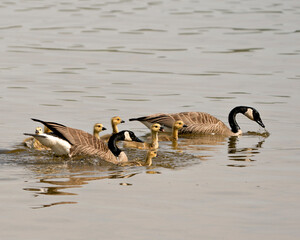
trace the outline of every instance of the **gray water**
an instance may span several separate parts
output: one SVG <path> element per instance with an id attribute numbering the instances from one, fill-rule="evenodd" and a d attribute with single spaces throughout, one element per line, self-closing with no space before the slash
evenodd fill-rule
<path id="1" fill-rule="evenodd" d="M 187 239 L 299 239 L 300 203 L 299 179 L 300 129 L 299 98 L 300 82 L 300 2 L 295 0 L 279 1 L 272 0 L 262 1 L 128 1 L 11 1 L 0 2 L 0 110 L 1 114 L 0 123 L 0 239 L 15 239 Z M 201 111 L 210 113 L 226 123 L 229 111 L 238 104 L 251 106 L 259 110 L 269 136 L 255 123 L 240 115 L 237 120 L 245 134 L 238 138 L 205 137 L 189 139 L 180 138 L 176 148 L 169 142 L 160 142 L 160 147 L 151 167 L 128 166 L 124 167 L 98 165 L 94 159 L 70 159 L 54 157 L 51 153 L 29 150 L 22 146 L 23 132 L 33 132 L 38 125 L 29 119 L 33 117 L 92 132 L 93 123 L 100 122 L 111 132 L 110 117 L 118 115 L 127 122 L 118 129 L 129 129 L 145 140 L 149 130 L 137 122 L 128 122 L 129 118 L 161 112 Z M 125 149 L 130 160 L 143 159 L 146 151 Z"/>

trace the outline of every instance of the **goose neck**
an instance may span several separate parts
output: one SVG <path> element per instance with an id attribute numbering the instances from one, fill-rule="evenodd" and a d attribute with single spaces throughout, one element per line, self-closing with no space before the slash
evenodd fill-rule
<path id="1" fill-rule="evenodd" d="M 117 124 L 112 121 L 111 122 L 112 127 L 113 131 L 113 134 L 115 134 L 119 132 L 117 125 Z"/>
<path id="2" fill-rule="evenodd" d="M 121 140 L 121 136 L 118 134 L 113 134 L 110 138 L 108 142 L 108 147 L 113 154 L 117 157 L 119 156 L 122 151 L 119 149 L 116 143 L 119 140 Z"/>
<path id="3" fill-rule="evenodd" d="M 173 126 L 172 133 L 172 140 L 173 140 L 177 141 L 178 139 L 178 129 L 174 127 Z"/>
<path id="4" fill-rule="evenodd" d="M 228 117 L 228 121 L 231 128 L 231 130 L 234 134 L 238 134 L 241 131 L 239 126 L 236 120 L 236 115 L 239 113 L 244 113 L 245 111 L 244 107 L 238 106 L 240 107 L 236 107 L 231 110 Z"/>
<path id="5" fill-rule="evenodd" d="M 94 130 L 93 134 L 96 138 L 100 139 L 99 134 L 100 133 Z"/>
<path id="6" fill-rule="evenodd" d="M 145 161 L 145 166 L 151 166 L 152 164 L 152 156 L 151 158 L 150 153 L 148 153 Z"/>
<path id="7" fill-rule="evenodd" d="M 152 140 L 151 144 L 153 148 L 158 148 L 158 132 L 154 131 L 153 130 L 151 136 Z"/>

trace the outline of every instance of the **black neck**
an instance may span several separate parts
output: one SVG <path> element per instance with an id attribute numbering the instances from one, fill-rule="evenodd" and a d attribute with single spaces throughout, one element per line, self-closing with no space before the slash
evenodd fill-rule
<path id="1" fill-rule="evenodd" d="M 240 128 L 237 122 L 236 121 L 236 115 L 239 113 L 243 113 L 243 114 L 247 111 L 247 107 L 243 106 L 238 106 L 231 110 L 230 114 L 229 112 L 228 121 L 231 128 L 231 130 L 233 133 L 237 133 L 238 132 Z"/>
<path id="2" fill-rule="evenodd" d="M 116 143 L 119 140 L 123 140 L 122 135 L 123 134 L 117 133 L 115 134 L 114 134 L 110 137 L 108 142 L 108 146 L 111 152 L 112 152 L 117 158 L 122 151 L 118 148 L 118 147 Z"/>

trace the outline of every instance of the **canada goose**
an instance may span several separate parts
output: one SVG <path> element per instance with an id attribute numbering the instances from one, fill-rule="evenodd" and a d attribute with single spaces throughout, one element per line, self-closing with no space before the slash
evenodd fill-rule
<path id="1" fill-rule="evenodd" d="M 113 130 L 112 134 L 109 134 L 104 135 L 99 138 L 103 139 L 101 140 L 108 141 L 111 136 L 111 135 L 119 132 L 117 125 L 121 123 L 125 123 L 126 122 L 119 117 L 120 116 L 116 116 L 111 118 L 111 122 L 112 130 Z"/>
<path id="2" fill-rule="evenodd" d="M 131 142 L 125 142 L 124 141 L 123 146 L 129 148 L 148 149 L 156 149 L 159 147 L 158 138 L 158 132 L 161 131 L 162 131 L 163 133 L 164 129 L 160 124 L 156 123 L 155 123 L 151 125 L 151 143 L 147 143 Z"/>
<path id="3" fill-rule="evenodd" d="M 239 135 L 243 133 L 236 121 L 236 116 L 238 113 L 242 113 L 251 120 L 256 121 L 261 127 L 265 128 L 260 116 L 259 112 L 255 109 L 251 107 L 245 106 L 237 106 L 230 111 L 228 118 L 229 123 L 231 130 L 221 121 L 213 116 L 207 113 L 199 112 L 185 112 L 170 114 L 155 114 L 143 117 L 137 118 L 132 118 L 128 121 L 140 121 L 149 128 L 149 127 L 153 122 L 157 122 L 161 124 L 166 127 L 166 131 L 171 131 L 171 128 L 174 121 L 181 120 L 189 126 L 179 130 L 179 133 L 198 134 L 215 134 L 229 136 Z"/>
<path id="4" fill-rule="evenodd" d="M 51 148 L 57 155 L 66 155 L 70 157 L 78 155 L 86 155 L 90 156 L 97 157 L 105 161 L 115 164 L 128 161 L 126 154 L 117 147 L 116 141 L 121 140 L 143 142 L 138 138 L 137 138 L 133 132 L 126 130 L 112 135 L 109 140 L 108 145 L 102 140 L 97 138 L 90 134 L 86 132 L 81 130 L 68 127 L 58 123 L 50 122 L 46 122 L 41 120 L 35 119 L 31 119 L 34 121 L 40 122 L 49 128 L 53 133 L 51 134 L 32 134 L 24 133 L 25 135 L 29 135 L 34 137 L 40 141 L 44 145 Z"/>
<path id="5" fill-rule="evenodd" d="M 183 128 L 186 127 L 184 128 L 188 127 L 188 126 L 184 124 L 182 120 L 178 120 L 176 121 L 175 121 L 172 127 L 172 132 L 171 136 L 167 135 L 163 135 L 159 136 L 159 141 L 177 141 L 178 139 L 178 131 Z"/>
<path id="6" fill-rule="evenodd" d="M 152 158 L 153 158 L 157 156 L 157 150 L 148 150 L 146 157 L 144 162 L 138 161 L 129 162 L 125 162 L 120 164 L 122 166 L 129 166 L 127 165 L 131 166 L 133 165 L 136 166 L 151 166 L 152 164 Z"/>
<path id="7" fill-rule="evenodd" d="M 93 128 L 93 134 L 96 138 L 100 139 L 99 133 L 102 131 L 106 130 L 105 126 L 104 128 L 103 125 L 104 124 L 96 123 Z"/>
<path id="8" fill-rule="evenodd" d="M 47 147 L 40 143 L 38 140 L 31 136 L 25 139 L 24 139 L 23 143 L 26 147 L 37 150 L 49 150 L 51 149 Z M 37 127 L 35 130 L 35 134 L 37 134 L 38 135 L 43 133 L 43 131 L 41 127 Z M 44 129 L 44 133 L 48 132 L 46 133 L 52 132 L 46 126 Z"/>

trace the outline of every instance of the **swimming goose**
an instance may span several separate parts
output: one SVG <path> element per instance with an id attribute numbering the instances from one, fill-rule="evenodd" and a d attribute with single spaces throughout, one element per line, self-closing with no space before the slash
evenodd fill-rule
<path id="1" fill-rule="evenodd" d="M 34 137 L 40 141 L 44 145 L 51 148 L 57 155 L 66 155 L 70 157 L 77 155 L 86 155 L 90 156 L 97 157 L 105 161 L 115 164 L 128 161 L 126 154 L 118 148 L 115 142 L 121 140 L 143 142 L 138 138 L 137 138 L 133 132 L 126 130 L 112 135 L 109 140 L 108 145 L 102 140 L 97 138 L 90 134 L 86 132 L 81 130 L 68 127 L 58 123 L 50 122 L 46 122 L 41 120 L 35 119 L 31 119 L 34 121 L 40 122 L 49 128 L 53 133 L 51 134 L 31 134 L 25 133 L 25 135 L 29 135 Z"/>
<path id="2" fill-rule="evenodd" d="M 198 134 L 215 134 L 227 136 L 233 136 L 243 134 L 239 126 L 236 121 L 236 114 L 241 113 L 250 119 L 258 123 L 261 127 L 265 128 L 260 116 L 259 112 L 255 109 L 251 107 L 245 106 L 237 106 L 230 111 L 228 118 L 230 129 L 221 121 L 215 117 L 207 113 L 199 112 L 185 112 L 170 114 L 166 114 L 160 113 L 138 118 L 132 118 L 128 121 L 139 121 L 149 128 L 154 121 L 161 124 L 166 127 L 166 131 L 171 131 L 172 126 L 175 120 L 181 120 L 189 126 L 179 130 L 179 133 Z"/>
<path id="3" fill-rule="evenodd" d="M 99 133 L 102 131 L 106 130 L 105 126 L 104 128 L 103 125 L 104 124 L 96 123 L 93 128 L 93 134 L 96 138 L 100 139 Z"/>
<path id="4" fill-rule="evenodd" d="M 126 122 L 119 117 L 120 116 L 116 116 L 111 118 L 111 122 L 112 130 L 113 130 L 112 134 L 106 134 L 106 135 L 99 137 L 103 140 L 108 141 L 111 136 L 111 135 L 119 132 L 117 125 L 121 123 L 125 123 Z"/>
<path id="5" fill-rule="evenodd" d="M 159 147 L 158 138 L 158 133 L 159 131 L 163 132 L 164 130 L 164 129 L 160 124 L 156 123 L 153 123 L 151 127 L 151 139 L 152 139 L 151 143 L 147 143 L 131 142 L 125 142 L 124 141 L 123 146 L 129 148 L 148 149 L 156 149 Z"/>
<path id="6" fill-rule="evenodd" d="M 26 147 L 37 150 L 49 150 L 51 149 L 47 147 L 40 143 L 38 140 L 31 136 L 31 137 L 24 139 L 23 143 Z M 41 127 L 37 127 L 35 130 L 35 134 L 42 134 L 43 132 L 42 128 Z M 44 133 L 48 133 L 52 131 L 47 128 L 46 126 L 44 129 Z"/>

